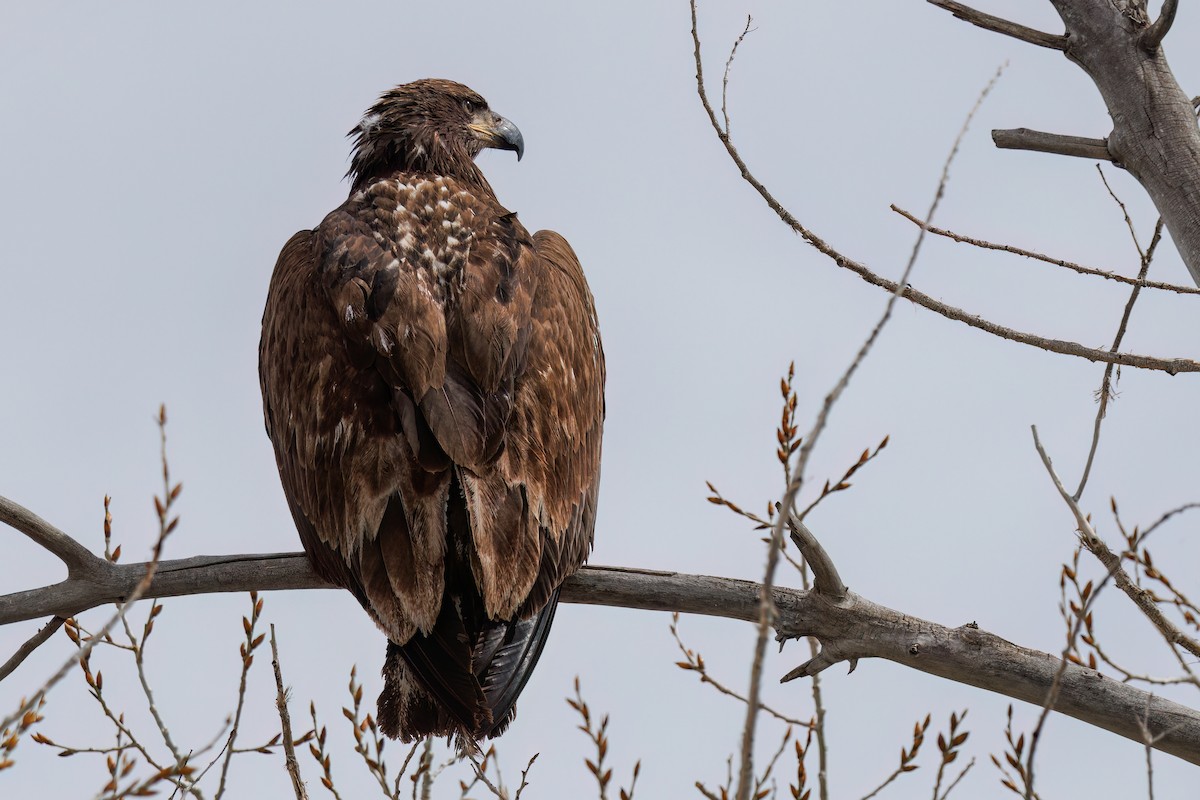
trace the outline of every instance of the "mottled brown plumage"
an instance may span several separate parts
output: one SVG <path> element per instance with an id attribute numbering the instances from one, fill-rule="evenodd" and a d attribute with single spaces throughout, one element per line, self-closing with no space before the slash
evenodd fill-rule
<path id="1" fill-rule="evenodd" d="M 531 235 L 499 201 L 473 160 L 485 146 L 524 152 L 520 133 L 467 87 L 449 81 L 423 80 L 386 92 L 355 129 L 351 196 L 315 229 L 298 232 L 283 248 L 272 276 L 260 345 L 260 372 L 266 422 L 286 495 L 306 552 L 321 576 L 350 590 L 390 639 L 378 717 L 385 733 L 409 740 L 429 734 L 457 734 L 468 741 L 499 734 L 511 719 L 516 698 L 539 656 L 552 620 L 561 582 L 581 565 L 591 548 L 599 475 L 604 363 L 592 298 L 575 254 L 562 236 L 546 230 Z"/>

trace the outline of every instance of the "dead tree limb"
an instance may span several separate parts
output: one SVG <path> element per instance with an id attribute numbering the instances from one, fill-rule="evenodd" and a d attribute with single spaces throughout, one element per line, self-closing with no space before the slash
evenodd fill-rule
<path id="1" fill-rule="evenodd" d="M 846 590 L 839 600 L 817 592 L 776 587 L 773 594 L 778 613 L 775 629 L 781 640 L 811 635 L 823 643 L 822 655 L 795 671 L 809 676 L 833 664 L 858 659 L 881 658 L 921 671 L 1041 706 L 1061 662 L 1058 657 L 1016 645 L 970 624 L 952 629 L 889 609 Z M 706 615 L 755 622 L 760 618 L 760 583 L 717 577 L 598 566 L 585 568 L 564 583 L 561 598 L 565 602 Z M 1200 713 L 1071 663 L 1065 670 L 1055 710 L 1143 744 L 1143 723 L 1155 734 L 1155 749 L 1200 765 Z M 145 596 L 160 598 L 207 593 L 329 588 L 313 571 L 302 552 L 255 555 L 200 556 L 160 562 Z M 114 565 L 101 576 L 75 577 L 54 585 L 0 596 L 0 625 L 55 616 L 70 617 L 97 606 L 122 600 L 133 592 L 147 575 L 147 564 Z"/>

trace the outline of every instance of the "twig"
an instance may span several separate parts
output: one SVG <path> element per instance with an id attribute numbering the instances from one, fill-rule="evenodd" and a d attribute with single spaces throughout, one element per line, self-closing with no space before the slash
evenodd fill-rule
<path id="1" fill-rule="evenodd" d="M 1108 271 L 1088 267 L 1072 262 L 1051 257 L 1041 253 L 1005 244 L 995 243 L 970 237 L 951 231 L 927 225 L 926 230 L 931 233 L 979 248 L 1005 252 L 1029 258 L 1071 270 L 1081 274 L 1095 276 L 1128 285 L 1168 291 L 1183 294 L 1200 294 L 1200 288 L 1147 280 L 1140 280 Z M 893 204 L 890 209 L 917 225 L 921 225 L 921 220 L 911 213 Z"/>
<path id="2" fill-rule="evenodd" d="M 301 778 L 298 762 L 295 755 L 291 722 L 287 704 L 287 696 L 282 679 L 274 623 L 270 627 L 270 639 L 272 655 L 272 663 L 277 690 L 276 704 L 280 716 L 282 728 L 282 739 L 285 756 L 286 769 L 290 777 L 297 800 L 307 800 L 307 793 Z"/>
<path id="3" fill-rule="evenodd" d="M 521 773 L 521 781 L 514 796 L 514 800 L 520 800 L 522 794 L 524 790 L 528 785 L 527 776 L 537 758 L 539 757 L 540 753 L 535 753 L 529 760 L 526 766 Z M 629 797 L 632 798 L 633 788 L 632 784 L 629 791 Z M 636 784 L 636 774 L 634 780 Z"/>
<path id="4" fill-rule="evenodd" d="M 1064 35 L 1052 35 L 976 10 L 952 0 L 927 0 L 932 4 L 951 12 L 955 17 L 987 30 L 1003 34 L 1039 46 L 1059 50 L 1066 50 L 1068 38 Z"/>
<path id="5" fill-rule="evenodd" d="M 730 121 L 727 110 L 727 96 L 729 77 L 731 69 L 737 50 L 746 37 L 751 32 L 752 17 L 748 15 L 746 25 L 743 31 L 735 41 L 731 49 L 725 68 L 722 85 L 722 113 L 725 124 L 725 130 L 728 135 L 731 132 Z"/>
<path id="6" fill-rule="evenodd" d="M 1162 515 L 1153 523 L 1142 531 L 1137 537 L 1135 541 L 1135 545 L 1143 545 L 1148 536 L 1173 517 L 1184 512 L 1200 508 L 1200 502 L 1190 502 L 1172 509 L 1166 512 Z"/>
<path id="7" fill-rule="evenodd" d="M 681 662 L 676 662 L 676 666 L 682 669 L 696 672 L 700 677 L 701 682 L 710 685 L 720 693 L 733 698 L 743 703 L 747 702 L 746 698 L 737 692 L 728 688 L 710 675 L 701 654 L 690 649 L 683 642 L 678 631 L 679 614 L 672 614 L 672 620 L 669 627 L 671 633 L 686 660 Z M 787 716 L 760 702 L 760 710 L 764 711 L 782 722 L 800 727 L 809 727 L 811 723 L 807 723 Z"/>
<path id="8" fill-rule="evenodd" d="M 162 610 L 163 606 L 152 602 L 151 609 L 143 628 L 143 634 L 140 641 L 134 634 L 126 618 L 121 621 L 132 652 L 134 656 L 137 675 L 149 710 L 169 751 L 177 764 L 185 764 L 187 758 L 174 743 L 169 730 L 158 709 L 144 666 L 144 646 L 153 628 L 154 620 Z"/>
<path id="9" fill-rule="evenodd" d="M 65 618 L 56 616 L 51 619 L 24 643 L 20 646 L 13 656 L 0 667 L 0 682 L 10 674 L 35 650 L 52 636 L 65 622 Z"/>
<path id="10" fill-rule="evenodd" d="M 1098 447 L 1102 422 L 1106 415 L 1109 402 L 1114 396 L 1113 381 L 1114 365 L 1109 363 L 1105 369 L 1100 387 L 1097 392 L 1098 408 L 1094 423 L 1092 439 L 1085 465 L 1078 487 L 1072 496 L 1075 501 L 1079 501 L 1086 486 Z M 1141 264 L 1138 276 L 1138 281 L 1144 281 L 1162 235 L 1163 227 L 1163 219 L 1159 217 L 1148 249 L 1143 252 L 1138 242 L 1134 228 L 1123 203 L 1116 197 L 1104 176 L 1100 170 L 1102 179 L 1111 196 L 1120 206 L 1124 214 L 1133 242 L 1139 253 Z M 1122 317 L 1110 351 L 1117 352 L 1124 337 L 1133 307 L 1139 297 L 1141 286 L 1136 284 L 1131 292 L 1124 309 Z"/>
<path id="11" fill-rule="evenodd" d="M 261 644 L 264 635 L 255 636 L 255 628 L 263 606 L 263 600 L 257 596 L 257 592 L 250 592 L 251 616 L 242 618 L 245 641 L 238 647 L 241 665 L 236 708 L 224 749 L 224 756 L 215 800 L 219 800 L 224 795 L 227 777 L 232 758 L 235 753 L 235 744 L 240 731 L 240 724 L 246 696 L 248 675 L 254 659 L 253 650 Z M 219 752 L 214 761 L 222 756 Z"/>
<path id="12" fill-rule="evenodd" d="M 1024 128 L 992 130 L 992 138 L 996 148 L 1023 150 L 1114 162 L 1115 160 L 1109 151 L 1107 139 L 1100 139 L 1051 133 Z"/>

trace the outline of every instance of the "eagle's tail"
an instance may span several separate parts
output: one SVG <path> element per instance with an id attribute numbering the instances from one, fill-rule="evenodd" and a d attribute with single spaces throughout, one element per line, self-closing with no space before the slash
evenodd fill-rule
<path id="1" fill-rule="evenodd" d="M 515 702 L 536 665 L 550 631 L 558 600 L 557 590 L 546 604 L 528 619 L 488 620 L 477 597 L 455 597 L 448 591 L 434 629 L 426 636 L 418 634 L 402 646 L 389 642 L 383 674 L 385 685 L 378 702 L 378 720 L 384 734 L 410 742 L 430 735 L 441 736 L 456 735 L 466 743 L 500 735 L 515 716 Z"/>

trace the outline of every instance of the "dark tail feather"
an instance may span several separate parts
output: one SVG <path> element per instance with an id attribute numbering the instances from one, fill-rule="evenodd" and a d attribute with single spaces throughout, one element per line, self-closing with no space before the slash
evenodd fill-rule
<path id="1" fill-rule="evenodd" d="M 410 742 L 428 735 L 441 736 L 455 734 L 472 741 L 499 736 L 515 716 L 515 703 L 539 659 L 550 630 L 558 600 L 556 591 L 549 602 L 531 618 L 508 621 L 487 620 L 476 596 L 474 604 L 463 598 L 457 603 L 448 595 L 433 631 L 427 636 L 418 635 L 402 646 L 390 642 L 384 670 L 385 686 L 378 703 L 378 718 L 384 734 Z M 477 617 L 470 610 L 480 611 Z"/>
<path id="2" fill-rule="evenodd" d="M 477 664 L 476 667 L 492 720 L 491 726 L 484 734 L 490 738 L 501 734 L 515 716 L 515 703 L 530 677 L 540 657 L 549 635 L 560 593 L 556 589 L 546 605 L 532 617 L 507 624 L 500 646 L 496 648 L 486 664 Z"/>

